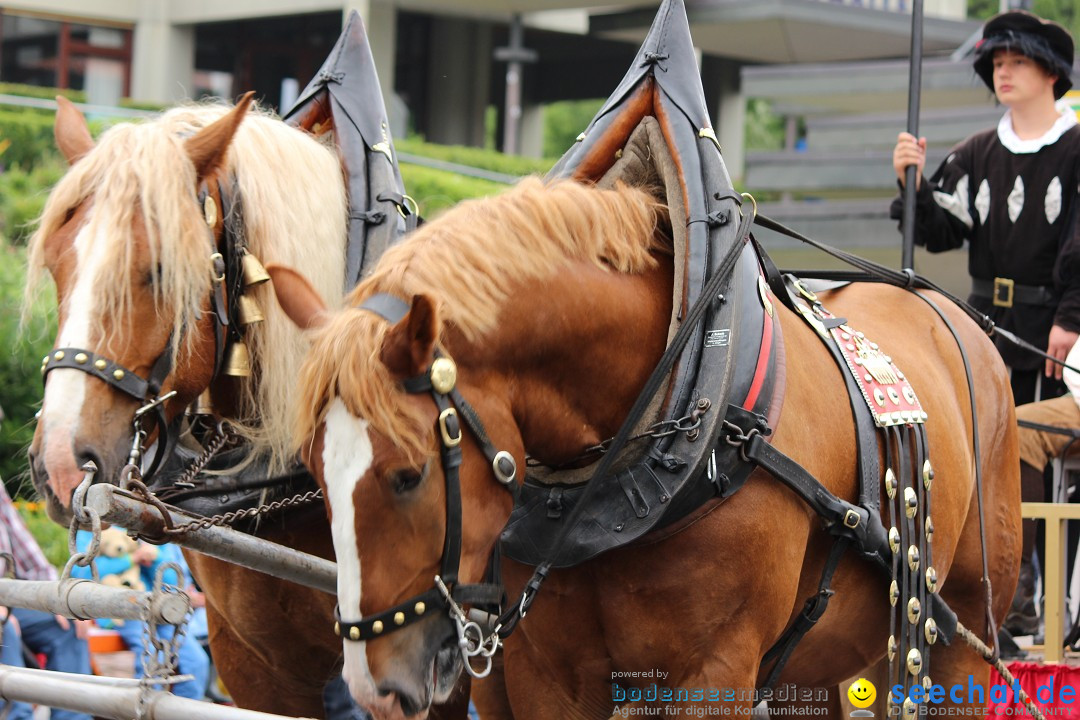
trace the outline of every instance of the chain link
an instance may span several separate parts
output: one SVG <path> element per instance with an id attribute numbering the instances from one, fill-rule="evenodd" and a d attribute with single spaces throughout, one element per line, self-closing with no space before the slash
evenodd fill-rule
<path id="1" fill-rule="evenodd" d="M 171 638 L 166 640 L 160 635 L 152 611 L 155 604 L 159 605 L 162 597 L 169 594 L 184 594 L 181 587 L 165 583 L 164 576 L 167 571 L 175 572 L 178 583 L 182 583 L 184 576 L 178 563 L 168 562 L 161 564 L 156 570 L 152 591 L 144 597 L 142 608 L 143 616 L 143 672 L 139 682 L 140 692 L 136 707 L 136 720 L 145 719 L 151 696 L 157 685 L 169 685 L 179 680 L 179 649 L 186 634 L 188 613 L 174 626 Z"/>
<path id="2" fill-rule="evenodd" d="M 248 519 L 275 512 L 286 508 L 299 506 L 318 501 L 324 497 L 321 488 L 272 502 L 253 508 L 249 508 L 203 518 L 167 528 L 163 532 L 168 536 L 173 537 L 182 535 L 198 530 L 218 526 L 230 525 L 244 519 Z"/>
<path id="3" fill-rule="evenodd" d="M 88 463 L 83 467 L 84 477 L 74 492 L 71 507 L 73 516 L 69 526 L 68 539 L 69 559 L 60 574 L 60 579 L 65 580 L 70 579 L 74 566 L 90 567 L 93 581 L 96 582 L 100 579 L 95 561 L 99 553 L 102 528 L 102 521 L 96 510 L 85 505 L 86 494 L 95 477 L 97 469 L 93 463 Z M 77 532 L 88 525 L 91 533 L 91 540 L 85 551 L 79 551 L 77 545 Z"/>
<path id="4" fill-rule="evenodd" d="M 172 484 L 177 487 L 190 488 L 196 487 L 195 478 L 217 454 L 222 448 L 236 437 L 224 419 L 216 424 L 213 437 L 207 445 L 200 456 L 193 460 L 181 476 Z"/>
<path id="5" fill-rule="evenodd" d="M 691 441 L 697 438 L 702 422 L 702 417 L 709 409 L 711 405 L 710 400 L 702 398 L 696 403 L 693 411 L 689 414 L 680 418 L 659 421 L 648 427 L 642 432 L 627 439 L 628 443 L 648 438 L 657 439 L 672 436 L 679 433 L 685 433 Z M 607 452 L 615 438 L 611 437 L 595 445 L 588 447 L 580 454 L 568 462 L 554 469 L 570 466 L 588 458 L 593 455 L 601 455 Z M 545 466 L 546 465 L 529 457 L 526 464 L 533 467 Z"/>

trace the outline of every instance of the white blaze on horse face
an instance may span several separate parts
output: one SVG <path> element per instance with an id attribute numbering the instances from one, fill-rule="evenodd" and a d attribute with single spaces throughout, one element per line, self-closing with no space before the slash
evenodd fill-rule
<path id="1" fill-rule="evenodd" d="M 361 593 L 361 569 L 357 540 L 354 495 L 357 484 L 370 468 L 373 460 L 373 451 L 366 421 L 356 417 L 349 412 L 340 398 L 335 398 L 326 415 L 324 436 L 323 465 L 324 482 L 332 514 L 331 527 L 338 569 L 337 588 L 339 610 L 342 620 L 355 621 L 361 619 L 360 607 Z M 366 660 L 366 642 L 344 639 L 344 662 L 343 675 L 354 697 L 363 705 L 376 700 L 376 689 Z"/>
<path id="2" fill-rule="evenodd" d="M 43 460 L 53 489 L 74 488 L 81 479 L 74 443 L 86 394 L 87 382 L 94 381 L 84 372 L 73 369 L 58 369 L 50 372 L 46 383 L 41 417 L 44 451 Z M 104 228 L 100 229 L 98 237 L 93 237 L 84 225 L 74 240 L 77 261 L 76 280 L 66 299 L 66 320 L 58 334 L 57 347 L 90 348 L 90 333 L 100 275 L 105 271 L 104 253 L 100 251 L 105 245 Z"/>

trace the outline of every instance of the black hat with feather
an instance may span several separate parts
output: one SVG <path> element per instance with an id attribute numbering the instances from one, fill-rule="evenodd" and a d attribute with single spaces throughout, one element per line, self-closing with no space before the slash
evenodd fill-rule
<path id="1" fill-rule="evenodd" d="M 1034 60 L 1049 74 L 1057 77 L 1054 87 L 1055 99 L 1060 99 L 1072 86 L 1071 75 L 1074 52 L 1074 44 L 1071 35 L 1060 25 L 1024 11 L 1011 11 L 994 16 L 984 25 L 982 38 L 976 46 L 974 66 L 975 71 L 993 92 L 993 58 L 996 50 L 1011 50 Z"/>

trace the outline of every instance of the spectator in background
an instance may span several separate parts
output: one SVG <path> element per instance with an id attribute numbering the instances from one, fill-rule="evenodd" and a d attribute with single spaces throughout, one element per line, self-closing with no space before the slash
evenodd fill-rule
<path id="1" fill-rule="evenodd" d="M 130 558 L 114 558 L 99 556 L 95 561 L 102 575 L 120 573 L 126 569 L 115 564 L 133 562 L 139 566 L 142 581 L 148 591 L 153 589 L 158 568 L 167 563 L 177 563 L 181 568 L 185 567 L 179 548 L 171 544 L 155 546 L 140 542 Z M 204 699 L 209 676 L 209 658 L 198 641 L 189 633 L 185 633 L 178 649 L 178 675 L 192 675 L 193 679 L 173 684 L 170 688 L 174 695 L 199 700 Z M 143 654 L 145 622 L 136 620 L 97 621 L 102 626 L 117 630 L 135 655 L 135 673 L 139 678 L 144 675 Z M 186 590 L 187 580 L 168 567 L 163 574 L 163 583 Z M 78 551 L 83 552 L 89 547 L 92 534 L 88 531 L 80 530 L 77 534 L 76 543 Z M 154 630 L 160 639 L 171 641 L 176 630 L 170 625 L 158 625 Z M 73 576 L 91 578 L 90 568 L 74 567 L 72 571 Z"/>
<path id="2" fill-rule="evenodd" d="M 1023 11 L 1010 11 L 988 20 L 975 51 L 974 70 L 1007 110 L 996 127 L 975 134 L 955 146 L 929 181 L 923 175 L 927 139 L 901 132 L 894 150 L 893 167 L 903 188 L 907 166 L 916 166 L 916 227 L 913 241 L 933 253 L 959 248 L 968 242 L 972 290 L 969 302 L 1000 326 L 1062 361 L 1080 336 L 1080 239 L 1077 220 L 1080 183 L 1080 129 L 1075 112 L 1065 103 L 1056 104 L 1071 86 L 1074 40 L 1064 27 Z M 1018 348 L 999 336 L 995 343 L 1009 369 L 1015 404 L 1019 405 L 1063 395 L 1062 366 Z M 1022 565 L 1014 602 L 1003 626 L 1015 636 L 1036 633 L 1040 622 L 1034 608 L 1035 573 L 1032 558 L 1036 529 L 1035 520 L 1025 520 Z M 1047 493 L 1044 476 L 1031 472 L 1022 475 L 1022 497 L 1028 501 L 1040 500 Z M 892 203 L 891 216 L 901 220 L 903 203 L 899 197 Z"/>
<path id="3" fill-rule="evenodd" d="M 0 608 L 0 618 L 3 622 L 2 648 L 0 648 L 0 663 L 17 667 L 26 667 L 23 655 L 23 644 L 34 654 L 44 654 L 46 658 L 46 669 L 70 673 L 91 674 L 88 644 L 85 638 L 88 621 L 77 621 L 39 611 L 17 608 Z M 0 553 L 10 554 L 15 566 L 10 568 L 6 557 L 0 556 L 4 574 L 13 573 L 17 579 L 49 581 L 58 579 L 57 571 L 47 560 L 17 511 L 2 482 L 0 482 Z M 33 709 L 26 703 L 13 702 L 7 720 L 31 720 Z M 51 712 L 51 720 L 92 720 L 88 714 L 55 708 Z"/>

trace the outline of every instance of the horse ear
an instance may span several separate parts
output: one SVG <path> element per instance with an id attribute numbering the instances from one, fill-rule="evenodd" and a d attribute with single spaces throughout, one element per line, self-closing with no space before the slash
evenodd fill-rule
<path id="1" fill-rule="evenodd" d="M 434 303 L 425 294 L 414 295 L 411 309 L 405 317 L 390 329 L 386 336 L 380 357 L 392 374 L 401 378 L 411 377 L 425 372 L 432 362 L 439 329 L 439 323 Z"/>
<path id="2" fill-rule="evenodd" d="M 320 295 L 303 275 L 291 268 L 282 265 L 268 264 L 266 269 L 271 278 L 277 300 L 288 317 L 301 329 L 305 330 L 320 327 L 326 323 L 329 317 L 329 311 Z"/>
<path id="3" fill-rule="evenodd" d="M 247 113 L 255 95 L 253 90 L 243 95 L 232 110 L 218 120 L 204 128 L 185 142 L 185 148 L 196 170 L 197 181 L 201 182 L 221 166 L 224 162 L 226 151 L 237 129 Z"/>
<path id="4" fill-rule="evenodd" d="M 70 165 L 74 163 L 89 152 L 93 148 L 94 143 L 84 116 L 68 99 L 62 96 L 57 96 L 56 101 L 58 106 L 54 128 L 54 135 L 57 146 Z"/>

